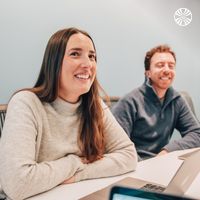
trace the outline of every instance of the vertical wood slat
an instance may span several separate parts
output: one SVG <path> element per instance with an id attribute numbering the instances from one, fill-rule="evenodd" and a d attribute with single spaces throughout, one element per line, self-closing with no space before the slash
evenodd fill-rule
<path id="1" fill-rule="evenodd" d="M 1 136 L 1 132 L 2 134 L 3 125 L 5 120 L 7 105 L 5 104 L 0 104 L 0 138 Z"/>

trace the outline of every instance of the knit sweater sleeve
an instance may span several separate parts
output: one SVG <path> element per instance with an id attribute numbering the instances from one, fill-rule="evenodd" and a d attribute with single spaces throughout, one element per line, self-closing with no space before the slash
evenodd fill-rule
<path id="1" fill-rule="evenodd" d="M 84 167 L 79 157 L 75 155 L 69 155 L 56 160 L 42 162 L 38 163 L 36 160 L 36 150 L 38 143 L 39 136 L 38 133 L 38 129 L 42 128 L 37 124 L 41 123 L 39 116 L 40 111 L 37 110 L 37 105 L 39 101 L 33 93 L 29 92 L 18 92 L 11 100 L 8 106 L 2 137 L 0 143 L 0 182 L 4 191 L 10 199 L 20 200 L 48 190 L 58 185 L 68 178 L 74 175 L 74 173 L 80 170 Z"/>
<path id="2" fill-rule="evenodd" d="M 105 136 L 106 148 L 105 153 L 103 158 L 99 160 L 92 163 L 86 165 L 86 166 L 83 170 L 76 173 L 75 177 L 76 181 L 87 179 L 91 179 L 96 178 L 113 176 L 123 174 L 132 171 L 136 169 L 137 161 L 137 156 L 134 144 L 131 142 L 127 135 L 115 119 L 108 108 L 105 108 L 104 111 Z"/>

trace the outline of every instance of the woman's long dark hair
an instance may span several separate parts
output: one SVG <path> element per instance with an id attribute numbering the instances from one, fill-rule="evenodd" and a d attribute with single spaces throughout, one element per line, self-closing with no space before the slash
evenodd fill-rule
<path id="1" fill-rule="evenodd" d="M 98 82 L 96 76 L 89 92 L 82 95 L 82 102 L 78 110 L 79 111 L 80 121 L 79 134 L 78 143 L 84 155 L 89 162 L 92 162 L 99 159 L 103 157 L 104 147 L 104 139 L 103 114 L 99 91 L 101 88 Z M 44 56 L 41 69 L 37 80 L 35 86 L 30 90 L 38 96 L 41 101 L 46 102 L 53 102 L 58 96 L 59 81 L 61 68 L 63 59 L 68 41 L 70 37 L 74 34 L 81 33 L 85 35 L 90 38 L 92 42 L 95 50 L 95 46 L 93 40 L 87 32 L 80 30 L 76 28 L 67 28 L 69 29 L 64 29 L 57 32 L 51 37 L 47 45 Z"/>

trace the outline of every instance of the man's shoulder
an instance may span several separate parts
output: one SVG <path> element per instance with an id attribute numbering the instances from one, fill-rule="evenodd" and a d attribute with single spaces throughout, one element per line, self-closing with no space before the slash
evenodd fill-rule
<path id="1" fill-rule="evenodd" d="M 136 87 L 138 88 L 135 88 L 126 94 L 121 98 L 121 100 L 126 101 L 134 101 L 138 99 L 139 98 L 141 97 L 139 96 L 143 96 L 141 89 L 141 87 Z"/>
<path id="2" fill-rule="evenodd" d="M 131 110 L 135 108 L 135 107 L 138 103 L 142 97 L 142 94 L 140 90 L 140 87 L 134 89 L 133 90 L 126 94 L 122 97 L 119 100 L 113 107 L 112 110 L 113 113 L 126 110 Z"/>
<path id="3" fill-rule="evenodd" d="M 185 104 L 185 100 L 183 99 L 185 99 L 181 92 L 171 87 L 170 90 L 170 95 L 168 97 L 170 100 L 171 101 L 175 103 L 181 104 Z"/>
<path id="4" fill-rule="evenodd" d="M 169 95 L 167 101 L 171 103 L 173 105 L 174 105 L 175 110 L 178 112 L 181 112 L 179 111 L 183 110 L 188 107 L 193 110 L 194 110 L 193 105 L 193 103 L 191 99 L 189 99 L 180 91 L 174 89 L 170 91 L 171 93 L 171 95 Z"/>

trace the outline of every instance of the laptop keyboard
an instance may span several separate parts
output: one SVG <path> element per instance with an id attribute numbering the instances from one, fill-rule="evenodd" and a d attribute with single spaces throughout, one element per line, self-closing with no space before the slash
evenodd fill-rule
<path id="1" fill-rule="evenodd" d="M 141 188 L 140 189 L 147 191 L 158 192 L 159 193 L 164 191 L 165 189 L 165 187 L 158 186 L 158 185 L 151 184 L 147 184 L 145 185 Z"/>

